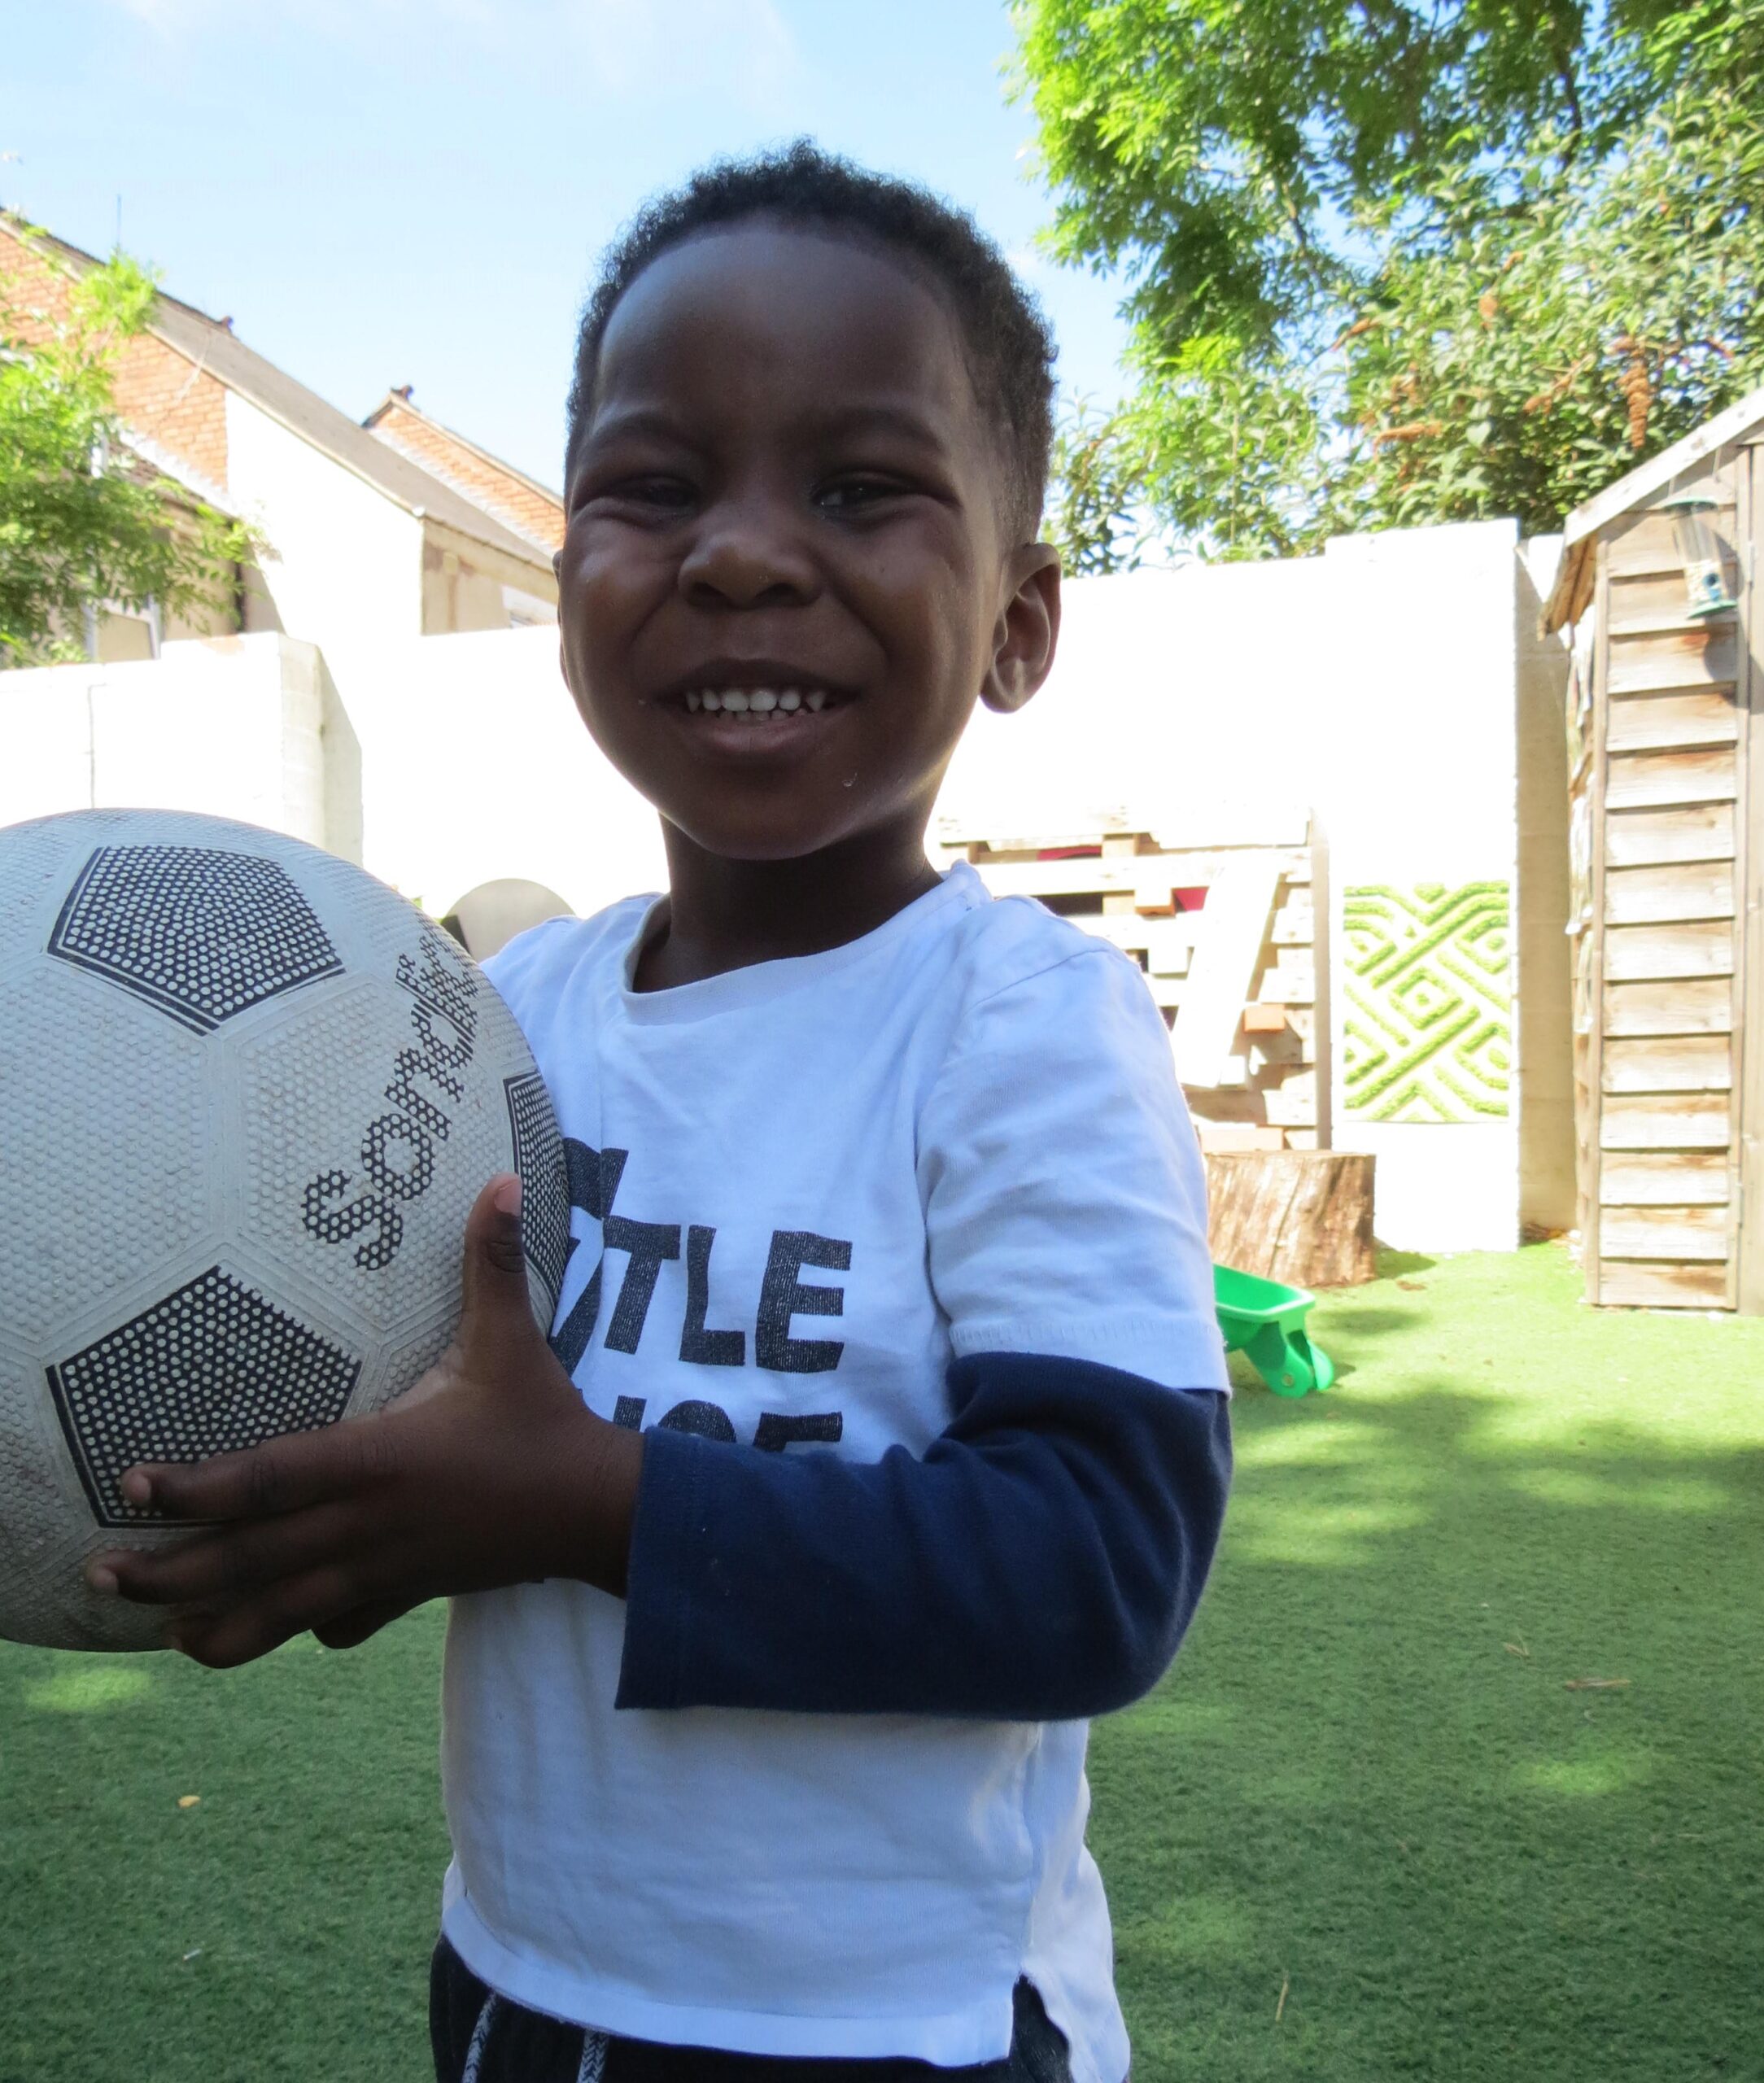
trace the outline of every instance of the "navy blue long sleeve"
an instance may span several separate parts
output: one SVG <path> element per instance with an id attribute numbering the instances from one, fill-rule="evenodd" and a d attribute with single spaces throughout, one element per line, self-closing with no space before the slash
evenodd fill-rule
<path id="1" fill-rule="evenodd" d="M 767 1453 L 671 1430 L 649 1430 L 633 1537 L 618 1706 L 655 1709 L 697 1705 L 1036 1720 L 1083 1718 L 1123 1706 L 1149 1690 L 1168 1666 L 1199 1599 L 1222 1524 L 1231 1466 L 1228 1399 L 1214 1391 L 1178 1392 L 1098 1365 L 997 1352 L 958 1359 L 950 1373 L 956 1418 L 919 1460 L 900 1448 L 870 1465 L 823 1452 Z"/>

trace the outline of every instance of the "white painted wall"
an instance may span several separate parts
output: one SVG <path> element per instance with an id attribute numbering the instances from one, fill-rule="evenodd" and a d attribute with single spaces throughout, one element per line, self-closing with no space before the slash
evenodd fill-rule
<path id="1" fill-rule="evenodd" d="M 348 856 L 359 849 L 359 810 L 349 802 L 350 738 L 315 647 L 277 634 L 168 643 L 158 662 L 59 666 L 0 675 L 0 824 L 89 807 L 163 807 L 220 815 L 282 831 Z"/>
<path id="2" fill-rule="evenodd" d="M 263 584 L 282 630 L 316 644 L 330 657 L 342 646 L 421 635 L 422 600 L 422 522 L 230 390 L 226 395 L 229 492 L 242 515 L 264 531 L 269 546 L 260 561 Z"/>
<path id="3" fill-rule="evenodd" d="M 1068 583 L 1059 661 L 1046 688 L 1018 717 L 980 716 L 953 762 L 938 809 L 968 828 L 1004 833 L 1082 830 L 1102 810 L 1158 828 L 1219 827 L 1239 804 L 1311 804 L 1329 836 L 1333 891 L 1366 883 L 1516 880 L 1517 528 L 1500 522 L 1337 539 L 1321 557 L 1289 562 L 1145 571 Z M 1502 1122 L 1435 1126 L 1334 1121 L 1335 1146 L 1377 1151 L 1380 1237 L 1419 1251 L 1510 1247 L 1521 1221 L 1517 1111 Z M 1338 1064 L 1343 989 L 1333 990 Z"/>
<path id="4" fill-rule="evenodd" d="M 558 670 L 557 630 L 539 627 L 425 637 L 413 642 L 355 646 L 330 653 L 327 660 L 361 748 L 365 864 L 439 916 L 479 883 L 512 876 L 547 884 L 583 915 L 634 892 L 665 887 L 666 868 L 657 814 L 604 760 L 582 725 Z"/>
<path id="5" fill-rule="evenodd" d="M 603 760 L 580 723 L 558 672 L 556 630 L 534 628 L 345 646 L 331 662 L 310 645 L 275 633 L 168 644 L 157 662 L 66 666 L 0 675 L 0 824 L 87 806 L 168 807 L 223 815 L 286 832 L 356 860 L 439 915 L 478 884 L 512 876 L 546 884 L 583 915 L 629 893 L 665 885 L 666 869 L 656 813 Z"/>
<path id="6" fill-rule="evenodd" d="M 1337 740 L 1323 732 L 1317 757 L 1325 786 L 1317 795 L 1330 832 L 1336 947 L 1341 950 L 1340 893 L 1355 884 L 1502 879 L 1517 897 L 1516 592 L 1519 577 L 1517 526 L 1500 522 L 1338 539 L 1321 561 L 1332 579 L 1325 650 L 1338 677 L 1333 701 L 1346 726 Z M 1374 1122 L 1343 1117 L 1338 1082 L 1335 1146 L 1370 1150 L 1377 1155 L 1375 1229 L 1384 1242 L 1424 1252 L 1514 1247 L 1522 1219 L 1521 1119 L 1515 1077 L 1505 1119 L 1447 1124 Z M 1332 994 L 1335 1063 L 1343 1063 L 1347 990 L 1338 983 Z M 1509 989 L 1517 985 L 1517 960 L 1509 963 Z"/>
<path id="7" fill-rule="evenodd" d="M 1068 582 L 1058 662 L 1046 688 L 1016 717 L 980 714 L 956 753 L 938 814 L 1037 830 L 1107 809 L 1166 821 L 1189 812 L 1216 824 L 1224 801 L 1312 803 L 1330 827 L 1336 880 L 1364 880 L 1368 863 L 1390 876 L 1510 874 L 1513 856 L 1514 526 L 1495 522 L 1338 539 L 1319 559 L 1131 573 Z"/>
<path id="8" fill-rule="evenodd" d="M 581 726 L 557 671 L 556 631 L 539 628 L 421 638 L 419 524 L 243 406 L 234 479 L 261 487 L 262 511 L 288 553 L 264 572 L 286 619 L 326 634 L 323 650 L 275 634 L 168 645 L 160 662 L 0 675 L 0 823 L 98 802 L 207 810 L 289 831 L 356 858 L 439 915 L 482 882 L 516 876 L 549 885 L 581 914 L 666 880 L 656 814 L 605 763 Z M 972 828 L 1015 833 L 1083 830 L 1103 810 L 1162 828 L 1229 826 L 1236 805 L 1313 805 L 1330 836 L 1332 884 L 1517 878 L 1516 724 L 1517 562 L 1513 525 L 1492 523 L 1338 541 L 1323 557 L 1283 564 L 1143 572 L 1070 583 L 1059 660 L 1048 688 L 1020 717 L 979 716 L 956 755 L 938 808 Z M 1437 1127 L 1335 1120 L 1336 1145 L 1377 1151 L 1381 1237 L 1418 1251 L 1511 1246 L 1521 1221 L 1520 1114 L 1501 1122 Z"/>

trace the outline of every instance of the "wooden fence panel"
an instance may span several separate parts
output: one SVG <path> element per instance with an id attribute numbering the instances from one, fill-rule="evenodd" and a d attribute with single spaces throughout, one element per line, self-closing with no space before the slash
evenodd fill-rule
<path id="1" fill-rule="evenodd" d="M 1699 747 L 1732 744 L 1738 737 L 1738 726 L 1730 690 L 1635 696 L 1611 705 L 1608 743 L 1613 755 L 1677 747 Z"/>
<path id="2" fill-rule="evenodd" d="M 1736 767 L 1732 748 L 1722 747 L 1673 753 L 1634 753 L 1611 758 L 1604 798 L 1607 810 L 1733 800 L 1736 792 Z"/>
<path id="3" fill-rule="evenodd" d="M 1695 805 L 1666 811 L 1633 811 L 1614 813 L 1607 820 L 1607 865 L 1612 868 L 1732 859 L 1734 853 L 1734 810 L 1731 801 Z"/>
<path id="4" fill-rule="evenodd" d="M 1642 1093 L 1726 1092 L 1731 1085 L 1731 1045 L 1727 1034 L 1617 1039 L 1608 1035 L 1602 1058 L 1603 1089 L 1608 1094 Z"/>
<path id="5" fill-rule="evenodd" d="M 1727 976 L 1608 985 L 1604 997 L 1604 1030 L 1608 1041 L 1618 1037 L 1653 1035 L 1726 1034 L 1732 1024 L 1732 981 Z"/>
<path id="6" fill-rule="evenodd" d="M 1607 927 L 1604 937 L 1604 975 L 1612 982 L 1654 980 L 1731 975 L 1733 966 L 1733 936 L 1730 923 L 1720 922 L 1654 926 Z"/>
<path id="7" fill-rule="evenodd" d="M 1729 1212 L 1726 1207 L 1692 1205 L 1626 1207 L 1606 1204 L 1601 1218 L 1601 1248 L 1605 1260 L 1650 1260 L 1725 1263 L 1731 1244 Z"/>
<path id="8" fill-rule="evenodd" d="M 1678 862 L 1664 866 L 1622 868 L 1609 866 L 1605 884 L 1605 919 L 1612 925 L 1731 919 L 1735 906 L 1731 862 Z"/>
<path id="9" fill-rule="evenodd" d="M 1725 1207 L 1730 1198 L 1730 1171 L 1727 1152 L 1672 1151 L 1613 1151 L 1604 1155 L 1600 1186 L 1605 1205 L 1622 1206 L 1705 1204 Z"/>
<path id="10" fill-rule="evenodd" d="M 1736 648 L 1731 622 L 1706 627 L 1695 624 L 1671 631 L 1654 631 L 1645 635 L 1613 634 L 1609 692 L 1613 698 L 1613 714 L 1623 696 L 1657 689 L 1733 684 L 1736 674 Z"/>
<path id="11" fill-rule="evenodd" d="M 1727 1094 L 1605 1094 L 1600 1113 L 1600 1146 L 1602 1150 L 1727 1150 L 1731 1139 L 1731 1114 Z"/>
<path id="12" fill-rule="evenodd" d="M 1601 1269 L 1601 1300 L 1607 1304 L 1620 1306 L 1712 1309 L 1727 1305 L 1729 1278 L 1725 1265 L 1611 1260 Z"/>

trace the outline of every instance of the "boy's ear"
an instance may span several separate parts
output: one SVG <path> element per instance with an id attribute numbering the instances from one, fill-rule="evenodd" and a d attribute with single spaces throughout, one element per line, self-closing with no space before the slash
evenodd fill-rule
<path id="1" fill-rule="evenodd" d="M 1007 714 L 1024 705 L 1045 682 L 1054 659 L 1060 618 L 1060 567 L 1058 552 L 1047 544 L 1025 545 L 1011 553 L 1005 570 L 1006 600 L 993 631 L 993 655 L 980 691 L 982 701 L 993 710 Z"/>

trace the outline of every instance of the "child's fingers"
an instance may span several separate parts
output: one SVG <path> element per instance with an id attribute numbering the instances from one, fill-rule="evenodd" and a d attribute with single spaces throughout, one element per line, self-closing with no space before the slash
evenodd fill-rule
<path id="1" fill-rule="evenodd" d="M 261 1519 L 299 1509 L 351 1493 L 386 1473 L 390 1442 L 382 1437 L 378 1421 L 365 1419 L 281 1437 L 260 1447 L 190 1465 L 145 1465 L 131 1469 L 122 1478 L 121 1491 L 129 1503 L 170 1517 L 204 1520 Z"/>
<path id="2" fill-rule="evenodd" d="M 505 1173 L 493 1178 L 480 1193 L 468 1217 L 463 1255 L 464 1343 L 481 1326 L 499 1338 L 507 1334 L 491 1326 L 513 1317 L 535 1333 L 521 1234 L 521 1182 L 517 1174 Z"/>
<path id="3" fill-rule="evenodd" d="M 345 1573 L 324 1567 L 279 1585 L 249 1603 L 220 1614 L 183 1618 L 173 1625 L 171 1644 L 191 1659 L 212 1669 L 234 1668 L 270 1652 L 294 1636 L 337 1619 L 360 1607 L 360 1590 L 352 1588 Z"/>
<path id="4" fill-rule="evenodd" d="M 417 1598 L 404 1597 L 370 1603 L 312 1628 L 311 1631 L 322 1645 L 334 1649 L 347 1649 L 359 1645 L 423 1601 Z"/>
<path id="5" fill-rule="evenodd" d="M 304 1572 L 326 1557 L 338 1560 L 360 1544 L 358 1513 L 348 1504 L 334 1504 L 202 1537 L 159 1552 L 112 1551 L 92 1557 L 86 1574 L 95 1588 L 138 1602 L 183 1605 L 212 1600 L 229 1600 Z"/>

